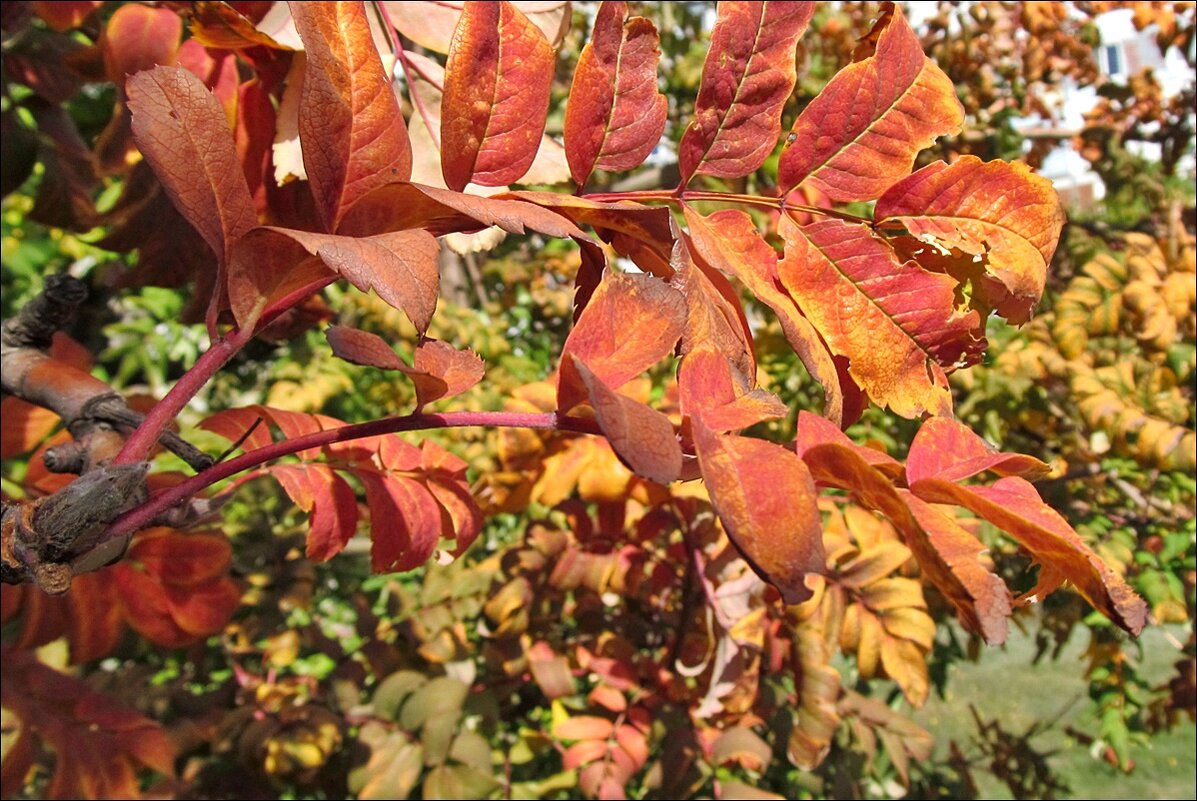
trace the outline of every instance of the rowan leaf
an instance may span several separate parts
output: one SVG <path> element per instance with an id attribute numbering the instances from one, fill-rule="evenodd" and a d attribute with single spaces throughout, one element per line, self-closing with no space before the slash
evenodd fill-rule
<path id="1" fill-rule="evenodd" d="M 173 777 L 176 746 L 166 731 L 158 724 L 108 696 L 100 694 L 81 681 L 39 662 L 34 653 L 4 645 L 1 651 L 6 675 L 0 687 L 0 702 L 23 722 L 15 743 L 5 749 L 3 794 L 7 797 L 20 794 L 21 786 L 10 786 L 10 781 L 23 783 L 34 756 L 33 738 L 45 742 L 57 755 L 53 774 L 43 796 L 50 799 L 95 798 L 143 798 L 138 770 L 144 766 Z"/>
<path id="2" fill-rule="evenodd" d="M 715 433 L 698 421 L 692 421 L 695 446 L 703 476 L 715 508 L 731 540 L 757 574 L 778 588 L 787 604 L 800 604 L 813 594 L 804 581 L 808 574 L 822 574 L 825 568 L 821 529 L 815 485 L 806 464 L 791 451 L 773 443 L 762 440 Z"/>
<path id="3" fill-rule="evenodd" d="M 189 26 L 191 37 L 206 48 L 226 50 L 243 50 L 258 46 L 279 50 L 292 50 L 290 46 L 280 43 L 256 27 L 253 22 L 228 3 L 204 0 L 193 3 Z"/>
<path id="4" fill-rule="evenodd" d="M 935 478 L 947 481 L 961 481 L 991 470 L 1001 476 L 1015 475 L 1031 480 L 1045 477 L 1049 471 L 1049 466 L 1036 458 L 1022 454 L 1002 453 L 991 446 L 973 431 L 955 419 L 943 417 L 932 417 L 923 423 L 916 437 L 917 447 L 912 446 L 905 468 L 908 483 L 912 485 L 925 478 Z"/>
<path id="5" fill-rule="evenodd" d="M 570 369 L 576 372 L 587 393 L 587 398 L 594 409 L 600 429 L 616 453 L 634 472 L 660 484 L 667 484 L 679 478 L 682 467 L 683 455 L 675 434 L 673 425 L 664 414 L 632 398 L 615 393 L 585 365 L 577 356 L 570 354 L 562 364 L 562 370 Z"/>
<path id="6" fill-rule="evenodd" d="M 670 282 L 680 290 L 686 302 L 686 321 L 678 351 L 683 357 L 695 349 L 712 347 L 722 353 L 739 374 L 741 382 L 755 386 L 757 369 L 752 332 L 738 294 L 725 276 L 700 257 L 696 258 L 692 244 L 675 225 L 672 232 L 676 238 L 670 262 L 673 272 Z"/>
<path id="7" fill-rule="evenodd" d="M 684 321 L 684 298 L 674 287 L 652 276 L 608 272 L 568 336 L 562 351 L 563 366 L 571 355 L 584 363 L 603 384 L 614 391 L 671 353 L 682 332 Z M 558 411 L 565 412 L 587 398 L 588 393 L 579 375 L 563 368 L 558 375 Z"/>
<path id="8" fill-rule="evenodd" d="M 233 246 L 257 224 L 257 216 L 225 114 L 218 101 L 194 75 L 183 68 L 158 66 L 130 77 L 126 83 L 134 138 L 176 208 L 201 235 L 224 266 L 230 258 Z M 218 279 L 217 291 L 223 291 Z"/>
<path id="9" fill-rule="evenodd" d="M 424 230 L 405 230 L 365 237 L 329 235 L 275 227 L 260 227 L 240 241 L 229 266 L 229 295 L 233 314 L 242 327 L 253 325 L 267 306 L 287 293 L 324 281 L 330 269 L 363 291 L 374 290 L 386 303 L 405 312 L 419 331 L 426 331 L 435 308 L 439 289 L 438 246 L 433 236 Z"/>
<path id="10" fill-rule="evenodd" d="M 309 559 L 320 562 L 329 560 L 343 549 L 356 533 L 358 517 L 357 498 L 352 488 L 327 465 L 283 465 L 271 467 L 270 474 L 277 479 L 296 506 L 310 515 L 310 525 L 305 552 Z"/>
<path id="11" fill-rule="evenodd" d="M 830 750 L 832 740 L 841 722 L 836 703 L 841 691 L 840 672 L 830 664 L 832 655 L 823 619 L 818 615 L 811 615 L 803 618 L 795 628 L 793 634 L 793 661 L 799 700 L 799 715 L 787 743 L 787 754 L 792 764 L 802 770 L 813 770 L 819 766 Z"/>
<path id="12" fill-rule="evenodd" d="M 411 178 L 412 153 L 403 117 L 377 50 L 363 2 L 313 3 L 289 3 L 296 28 L 304 44 L 306 59 L 298 121 L 304 164 L 318 213 L 326 232 L 335 233 L 346 212 L 361 198 L 380 186 Z"/>
<path id="13" fill-rule="evenodd" d="M 683 186 L 696 174 L 735 179 L 758 169 L 775 146 L 781 127 L 781 112 L 796 83 L 796 47 L 813 14 L 814 2 L 727 2 L 720 2 L 692 119 L 677 148 Z"/>
<path id="14" fill-rule="evenodd" d="M 358 364 L 402 371 L 411 379 L 416 388 L 417 410 L 430 402 L 462 393 L 479 382 L 485 372 L 482 360 L 471 350 L 456 350 L 446 342 L 425 338 L 417 345 L 412 366 L 407 366 L 381 337 L 364 331 L 340 326 L 331 326 L 326 333 L 335 355 Z"/>
<path id="15" fill-rule="evenodd" d="M 887 455 L 853 443 L 831 423 L 809 412 L 800 412 L 798 420 L 797 452 L 808 465 L 815 480 L 832 487 L 849 490 L 864 507 L 884 514 L 895 527 L 916 558 L 924 574 L 953 604 L 965 625 L 994 643 L 1004 641 L 1007 620 L 1011 611 L 1010 595 L 1003 582 L 979 561 L 985 547 L 950 519 L 932 508 L 911 504 L 909 493 L 895 488 L 893 482 L 902 476 L 901 465 Z"/>
<path id="16" fill-rule="evenodd" d="M 533 162 L 543 134 L 554 68 L 554 50 L 542 32 L 510 2 L 466 3 L 455 30 L 446 65 L 441 124 L 442 169 L 447 186 L 460 192 L 470 182 L 486 186 L 504 186 L 520 179 Z"/>
<path id="17" fill-rule="evenodd" d="M 683 357 L 678 372 L 678 383 L 681 408 L 684 414 L 701 419 L 702 423 L 716 433 L 724 433 L 749 427 L 765 420 L 784 418 L 790 413 L 788 407 L 776 396 L 760 388 L 749 389 L 741 374 L 733 370 L 728 360 L 722 353 L 708 346 L 692 350 Z"/>
<path id="18" fill-rule="evenodd" d="M 725 274 L 733 276 L 776 314 L 787 340 L 811 375 L 825 389 L 824 414 L 839 426 L 844 420 L 844 390 L 832 356 L 819 334 L 780 284 L 777 253 L 760 235 L 750 217 L 743 211 L 736 209 L 723 210 L 705 217 L 686 204 L 683 209 L 696 250 L 704 260 Z"/>
<path id="19" fill-rule="evenodd" d="M 665 126 L 668 102 L 657 86 L 657 68 L 660 55 L 658 34 L 655 25 L 645 17 L 627 17 L 627 3 L 605 0 L 599 7 L 590 39 L 578 58 L 564 119 L 566 154 L 574 181 L 582 187 L 595 168 L 612 171 L 632 169 L 642 163 L 657 145 Z"/>
<path id="20" fill-rule="evenodd" d="M 877 224 L 898 223 L 914 236 L 945 249 L 956 249 L 974 258 L 967 268 L 981 273 L 973 283 L 973 290 L 985 304 L 1016 324 L 1026 322 L 1042 294 L 1048 270 L 1066 217 L 1058 196 L 1050 181 L 1032 173 L 1025 163 L 1000 161 L 982 162 L 974 156 L 963 156 L 951 165 L 936 161 L 893 185 L 879 199 L 874 212 Z"/>
<path id="21" fill-rule="evenodd" d="M 947 503 L 960 505 L 992 523 L 1022 544 L 1043 567 L 1034 594 L 1052 590 L 1061 580 L 1069 580 L 1087 601 L 1126 631 L 1137 635 L 1146 623 L 1147 605 L 1089 546 L 1061 515 L 1047 505 L 1029 482 L 1015 475 L 1000 479 L 990 486 L 965 486 L 936 478 L 926 478 L 911 484 L 911 492 L 929 503 Z"/>
<path id="22" fill-rule="evenodd" d="M 466 2 L 459 0 L 443 0 L 413 3 L 406 0 L 385 0 L 381 4 L 397 31 L 415 43 L 434 52 L 445 54 L 449 52 L 453 35 Z M 569 30 L 572 13 L 571 4 L 565 0 L 517 0 L 512 4 L 540 29 L 554 48 L 559 48 Z"/>
<path id="23" fill-rule="evenodd" d="M 848 373 L 873 401 L 905 417 L 916 417 L 925 413 L 950 414 L 953 407 L 946 372 L 979 360 L 985 344 L 977 312 L 959 312 L 955 306 L 955 281 L 948 276 L 931 273 L 913 262 L 900 263 L 888 245 L 872 236 L 867 226 L 830 219 L 799 227 L 783 218 L 780 230 L 785 240 L 785 257 L 779 266 L 781 282 L 827 343 L 832 353 L 849 359 Z"/>
<path id="24" fill-rule="evenodd" d="M 932 144 L 937 137 L 960 132 L 965 115 L 951 80 L 924 54 L 918 38 L 897 6 L 892 6 L 862 41 L 875 41 L 875 50 L 839 71 L 795 121 L 779 161 L 779 183 L 783 196 L 805 180 L 826 193 L 833 200 L 843 202 L 875 199 L 909 172 L 919 151 Z"/>

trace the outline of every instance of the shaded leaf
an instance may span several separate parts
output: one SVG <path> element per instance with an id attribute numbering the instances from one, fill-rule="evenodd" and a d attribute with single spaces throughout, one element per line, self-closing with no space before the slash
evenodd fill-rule
<path id="1" fill-rule="evenodd" d="M 363 291 L 374 290 L 386 303 L 404 311 L 420 332 L 426 329 L 434 312 L 439 288 L 438 247 L 433 235 L 421 230 L 406 230 L 359 238 L 312 233 L 278 227 L 260 227 L 240 242 L 229 266 L 229 295 L 234 315 L 242 327 L 254 324 L 267 306 L 287 293 L 324 280 L 328 270 L 335 272 Z"/>
<path id="2" fill-rule="evenodd" d="M 439 0 L 435 2 L 411 2 L 407 0 L 386 0 L 380 4 L 385 8 L 391 22 L 397 31 L 417 44 L 434 52 L 448 54 L 452 37 L 466 3 L 459 0 Z M 541 30 L 554 48 L 559 47 L 569 29 L 571 14 L 571 4 L 565 0 L 517 0 L 512 4 Z"/>
<path id="3" fill-rule="evenodd" d="M 877 22 L 865 41 L 875 41 L 875 51 L 838 72 L 796 120 L 779 161 L 779 182 L 783 195 L 805 180 L 811 182 L 833 200 L 842 202 L 874 199 L 910 171 L 917 153 L 943 135 L 959 133 L 965 116 L 951 80 L 923 52 L 921 44 L 899 8 L 894 6 Z"/>
<path id="4" fill-rule="evenodd" d="M 193 74 L 183 68 L 159 66 L 133 75 L 126 83 L 130 108 L 133 112 L 132 129 L 139 148 L 154 170 L 174 205 L 192 226 L 197 229 L 223 265 L 229 259 L 233 245 L 257 224 L 256 213 L 225 115 L 216 99 Z"/>
<path id="5" fill-rule="evenodd" d="M 683 186 L 696 174 L 727 178 L 741 177 L 758 168 L 772 151 L 779 135 L 782 107 L 794 89 L 796 47 L 813 14 L 814 2 L 729 2 L 720 2 L 692 119 L 677 149 Z"/>
<path id="6" fill-rule="evenodd" d="M 615 393 L 604 383 L 575 355 L 566 355 L 561 371 L 574 370 L 587 391 L 587 398 L 593 407 L 601 430 L 614 450 L 633 471 L 661 484 L 667 484 L 680 477 L 682 466 L 682 452 L 674 431 L 673 425 L 665 415 L 629 397 Z"/>
<path id="7" fill-rule="evenodd" d="M 341 326 L 331 326 L 326 333 L 335 355 L 355 363 L 387 369 L 399 370 L 409 376 L 416 388 L 418 410 L 429 402 L 462 393 L 480 381 L 484 372 L 483 361 L 471 350 L 456 350 L 446 342 L 424 338 L 416 347 L 413 367 L 404 363 L 382 338 L 367 332 Z"/>

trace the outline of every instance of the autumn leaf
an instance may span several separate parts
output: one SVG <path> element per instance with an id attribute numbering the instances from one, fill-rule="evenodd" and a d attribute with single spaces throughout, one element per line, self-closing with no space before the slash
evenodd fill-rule
<path id="1" fill-rule="evenodd" d="M 978 436 L 954 421 L 943 422 L 920 429 L 911 445 L 910 458 L 916 465 L 915 478 L 910 480 L 910 491 L 926 502 L 960 505 L 992 523 L 1022 544 L 1042 566 L 1038 584 L 1031 594 L 1041 595 L 1052 590 L 1063 580 L 1070 581 L 1085 599 L 1125 630 L 1137 635 L 1146 621 L 1147 607 L 1121 577 L 1105 564 L 1063 517 L 1044 502 L 1032 484 L 1017 475 L 1006 476 L 987 486 L 958 484 L 952 477 L 968 472 L 960 465 L 977 466 L 976 457 L 969 454 L 989 449 Z M 959 462 L 953 462 L 945 450 L 936 446 L 945 436 L 958 443 L 975 438 L 976 444 L 962 449 Z M 1000 468 L 1006 465 L 999 461 L 993 467 Z"/>
<path id="2" fill-rule="evenodd" d="M 815 485 L 806 464 L 791 451 L 767 441 L 730 435 L 717 434 L 704 426 L 700 420 L 692 423 L 696 450 L 703 476 L 713 504 L 733 543 L 758 575 L 776 586 L 787 604 L 800 604 L 812 595 L 804 580 L 808 574 L 821 574 L 825 569 L 820 520 Z"/>
<path id="3" fill-rule="evenodd" d="M 290 3 L 291 12 L 306 51 L 306 62 L 298 121 L 304 164 L 321 221 L 328 233 L 336 232 L 343 216 L 358 200 L 380 186 L 409 179 L 413 157 L 403 117 L 373 40 L 363 2 L 312 3 Z"/>
<path id="4" fill-rule="evenodd" d="M 0 687 L 0 701 L 22 721 L 15 743 L 5 749 L 3 796 L 17 796 L 36 753 L 35 739 L 43 742 L 57 753 L 54 772 L 43 794 L 47 799 L 102 798 L 143 798 L 139 773 L 142 766 L 173 777 L 176 746 L 165 730 L 158 724 L 106 695 L 100 694 L 81 681 L 42 664 L 32 652 L 15 649 L 5 644 L 1 650 L 6 675 Z"/>
<path id="5" fill-rule="evenodd" d="M 903 478 L 902 465 L 886 454 L 854 443 L 834 425 L 814 414 L 799 411 L 796 449 L 820 484 L 850 491 L 860 504 L 871 510 L 884 514 L 896 528 L 914 555 L 924 574 L 954 606 L 964 624 L 994 644 L 1004 641 L 1011 609 L 1010 594 L 1002 580 L 979 560 L 986 547 L 947 515 L 894 486 L 894 481 Z"/>
<path id="6" fill-rule="evenodd" d="M 470 182 L 486 186 L 503 186 L 522 178 L 534 159 L 543 134 L 554 67 L 554 50 L 542 32 L 509 2 L 466 3 L 449 49 L 441 114 L 442 165 L 446 186 L 459 192 Z"/>
<path id="7" fill-rule="evenodd" d="M 946 372 L 979 360 L 985 344 L 977 312 L 961 313 L 955 308 L 955 281 L 948 276 L 930 273 L 913 262 L 899 263 L 888 245 L 873 237 L 865 225 L 830 219 L 800 227 L 784 219 L 780 229 L 786 243 L 785 259 L 779 264 L 780 281 L 821 334 L 833 353 L 848 358 L 850 376 L 875 402 L 909 418 L 926 413 L 951 414 L 952 402 Z"/>
<path id="8" fill-rule="evenodd" d="M 899 224 L 916 237 L 946 249 L 955 248 L 972 257 L 966 268 L 982 267 L 984 273 L 972 288 L 986 304 L 1014 323 L 1026 323 L 1042 294 L 1047 274 L 1065 219 L 1058 195 L 1049 180 L 1033 174 L 1024 163 L 996 161 L 984 163 L 974 156 L 963 156 L 951 165 L 935 162 L 893 185 L 879 199 L 874 212 L 878 225 Z"/>
<path id="9" fill-rule="evenodd" d="M 397 31 L 415 43 L 434 52 L 445 54 L 449 52 L 453 35 L 466 3 L 462 0 L 440 0 L 434 3 L 412 3 L 405 0 L 385 0 L 380 3 Z M 559 47 L 569 30 L 572 16 L 570 3 L 565 0 L 514 0 L 513 5 L 541 30 L 554 48 Z"/>
<path id="10" fill-rule="evenodd" d="M 334 354 L 353 363 L 404 372 L 413 381 L 417 396 L 417 411 L 430 402 L 462 393 L 480 381 L 485 371 L 482 361 L 473 351 L 456 349 L 446 342 L 423 338 L 416 347 L 413 366 L 409 367 L 382 338 L 368 332 L 341 326 L 331 326 L 326 333 Z"/>
<path id="11" fill-rule="evenodd" d="M 723 210 L 704 217 L 687 204 L 683 209 L 696 250 L 705 261 L 724 273 L 734 277 L 776 314 L 787 340 L 811 375 L 823 387 L 825 395 L 824 414 L 838 425 L 844 421 L 844 392 L 839 374 L 832 356 L 816 329 L 781 286 L 776 252 L 760 235 L 750 217 L 743 211 L 736 209 Z"/>
<path id="12" fill-rule="evenodd" d="M 776 396 L 760 388 L 749 389 L 738 371 L 734 371 L 724 355 L 710 346 L 692 350 L 682 359 L 678 373 L 679 396 L 683 413 L 693 418 L 700 418 L 705 426 L 718 433 L 740 430 L 766 420 L 783 418 L 789 414 L 789 408 Z"/>
<path id="13" fill-rule="evenodd" d="M 922 46 L 899 7 L 894 6 L 877 23 L 865 41 L 876 40 L 874 52 L 842 69 L 800 114 L 786 140 L 778 168 L 780 189 L 784 195 L 805 180 L 837 202 L 875 199 L 911 170 L 916 154 L 942 136 L 959 132 L 965 116 L 951 80 L 923 53 Z"/>
<path id="14" fill-rule="evenodd" d="M 796 80 L 795 49 L 813 14 L 814 2 L 723 2 L 718 5 L 716 20 L 704 66 L 693 117 L 677 149 L 683 186 L 696 174 L 730 179 L 743 176 L 758 168 L 772 151 L 779 135 L 782 106 L 792 93 Z"/>
<path id="15" fill-rule="evenodd" d="M 588 393 L 578 374 L 563 367 L 571 355 L 585 364 L 598 379 L 610 389 L 615 390 L 671 353 L 682 332 L 684 316 L 684 302 L 680 293 L 668 284 L 651 276 L 608 272 L 572 329 L 562 350 L 563 368 L 558 377 L 558 410 L 564 413 L 587 397 Z"/>
<path id="16" fill-rule="evenodd" d="M 130 77 L 126 84 L 129 106 L 133 113 L 132 130 L 139 147 L 178 210 L 204 238 L 222 264 L 227 263 L 235 243 L 257 224 L 257 216 L 225 114 L 218 101 L 194 75 L 183 68 L 158 66 Z"/>
<path id="17" fill-rule="evenodd" d="M 438 246 L 432 235 L 422 230 L 405 230 L 365 237 L 336 236 L 275 227 L 260 227 L 240 242 L 229 266 L 229 295 L 233 313 L 240 326 L 253 325 L 270 303 L 293 291 L 324 281 L 330 269 L 363 291 L 374 290 L 386 303 L 405 312 L 420 332 L 427 329 L 436 306 L 439 284 L 437 261 Z"/>
<path id="18" fill-rule="evenodd" d="M 682 466 L 682 452 L 674 431 L 673 425 L 665 415 L 629 397 L 615 393 L 576 356 L 570 353 L 565 358 L 586 389 L 587 398 L 594 409 L 599 426 L 614 450 L 633 471 L 661 484 L 667 484 L 680 477 Z M 563 361 L 562 371 L 567 369 Z"/>
<path id="19" fill-rule="evenodd" d="M 226 2 L 213 2 L 205 0 L 193 4 L 189 27 L 191 38 L 207 48 L 227 50 L 242 50 L 258 46 L 280 50 L 292 50 L 289 46 L 280 43 L 256 27 L 254 23 Z"/>
<path id="20" fill-rule="evenodd" d="M 657 87 L 657 66 L 660 54 L 656 27 L 645 17 L 627 17 L 627 3 L 608 0 L 599 6 L 590 40 L 584 47 L 576 65 L 564 122 L 566 153 L 574 181 L 583 187 L 593 170 L 629 170 L 641 164 L 657 145 L 664 129 L 668 103 Z"/>

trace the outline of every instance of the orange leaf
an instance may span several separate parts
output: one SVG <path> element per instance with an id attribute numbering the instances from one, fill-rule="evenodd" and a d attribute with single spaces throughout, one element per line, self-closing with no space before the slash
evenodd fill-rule
<path id="1" fill-rule="evenodd" d="M 423 564 L 432 556 L 440 537 L 442 528 L 441 509 L 436 499 L 423 483 L 403 476 L 358 469 L 353 472 L 365 487 L 370 513 L 372 547 L 371 552 L 372 568 L 377 572 L 393 572 L 410 570 Z"/>
<path id="2" fill-rule="evenodd" d="M 1027 455 L 999 452 L 966 426 L 952 418 L 932 417 L 924 422 L 916 436 L 906 463 L 907 480 L 911 485 L 925 478 L 935 478 L 947 481 L 961 481 L 986 471 L 996 472 L 1000 476 L 1017 475 L 1032 481 L 1048 475 L 1049 466 L 1038 459 Z"/>
<path id="3" fill-rule="evenodd" d="M 686 204 L 683 209 L 697 251 L 705 261 L 725 274 L 733 276 L 760 300 L 771 308 L 777 316 L 787 340 L 811 375 L 823 387 L 825 394 L 825 414 L 838 425 L 844 420 L 844 392 L 833 358 L 815 328 L 790 297 L 780 287 L 777 253 L 760 235 L 750 217 L 743 211 L 736 209 L 722 210 L 704 218 Z"/>
<path id="4" fill-rule="evenodd" d="M 764 420 L 784 418 L 790 411 L 775 395 L 759 388 L 749 390 L 722 354 L 709 347 L 692 350 L 682 360 L 678 373 L 678 383 L 681 407 L 684 414 L 701 419 L 704 425 L 718 433 L 744 429 Z"/>
<path id="5" fill-rule="evenodd" d="M 410 179 L 412 160 L 411 148 L 402 114 L 375 46 L 363 2 L 309 3 L 290 3 L 292 16 L 305 48 L 307 58 L 299 111 L 299 130 L 305 168 L 320 218 L 327 232 L 336 232 L 343 216 L 358 200 L 379 186 Z"/>
<path id="6" fill-rule="evenodd" d="M 849 359 L 849 374 L 872 399 L 905 417 L 916 417 L 927 412 L 949 415 L 953 406 L 945 372 L 978 361 L 985 344 L 977 312 L 960 313 L 955 307 L 955 281 L 948 276 L 930 273 L 913 262 L 899 263 L 887 244 L 871 236 L 867 226 L 830 219 L 800 227 L 782 218 L 781 231 L 786 243 L 786 255 L 779 268 L 782 283 L 836 355 Z"/>
<path id="7" fill-rule="evenodd" d="M 647 275 L 608 273 L 578 319 L 563 348 L 562 364 L 570 354 L 584 362 L 599 380 L 611 389 L 616 389 L 669 354 L 680 337 L 684 323 L 684 300 L 679 292 L 667 283 Z M 587 397 L 587 390 L 575 372 L 563 368 L 558 375 L 558 410 L 564 413 Z"/>
<path id="8" fill-rule="evenodd" d="M 821 574 L 826 570 L 815 484 L 806 464 L 791 451 L 768 441 L 714 433 L 699 421 L 693 421 L 694 440 L 703 476 L 715 508 L 731 540 L 757 574 L 777 587 L 788 604 L 799 604 L 813 595 L 804 582 L 808 574 Z"/>
<path id="9" fill-rule="evenodd" d="M 1033 592 L 1052 587 L 1061 579 L 1070 580 L 1085 599 L 1126 631 L 1138 635 L 1146 621 L 1147 606 L 1116 572 L 1106 565 L 1064 518 L 1046 504 L 1032 485 L 1022 478 L 1013 476 L 1000 479 L 991 486 L 964 486 L 937 478 L 926 478 L 911 484 L 911 491 L 920 498 L 931 503 L 951 503 L 961 505 L 1006 532 L 1024 546 L 1042 566 L 1039 585 Z"/>
<path id="10" fill-rule="evenodd" d="M 796 47 L 813 14 L 814 2 L 729 2 L 720 2 L 692 119 L 679 144 L 678 153 L 683 186 L 696 174 L 727 178 L 741 177 L 758 168 L 775 147 L 780 130 L 781 110 L 794 88 Z"/>
<path id="11" fill-rule="evenodd" d="M 358 516 L 357 498 L 352 488 L 326 464 L 308 465 L 274 465 L 269 473 L 276 478 L 296 505 L 311 516 L 306 548 L 307 557 L 315 561 L 326 561 L 341 552 L 356 532 Z"/>
<path id="12" fill-rule="evenodd" d="M 274 227 L 260 227 L 243 239 L 234 252 L 229 267 L 229 295 L 234 316 L 241 326 L 253 325 L 267 306 L 288 293 L 325 282 L 329 268 L 363 291 L 374 290 L 387 304 L 404 311 L 420 332 L 426 329 L 434 312 L 439 289 L 438 246 L 432 235 L 423 230 L 406 230 L 366 237 L 335 236 Z"/>
<path id="13" fill-rule="evenodd" d="M 434 52 L 445 54 L 449 52 L 452 38 L 463 8 L 467 3 L 462 0 L 440 0 L 434 3 L 413 3 L 408 0 L 385 0 L 381 3 L 397 31 L 415 43 Z M 569 30 L 572 14 L 571 6 L 567 0 L 516 0 L 513 4 L 527 16 L 544 34 L 554 48 L 559 47 Z"/>
<path id="14" fill-rule="evenodd" d="M 879 199 L 874 212 L 878 223 L 898 222 L 914 236 L 947 248 L 954 248 L 974 257 L 969 269 L 983 268 L 983 273 L 972 287 L 984 302 L 1014 323 L 1025 323 L 1042 294 L 1048 269 L 1066 217 L 1051 181 L 1033 174 L 1025 163 L 997 161 L 984 163 L 974 156 L 964 156 L 951 165 L 936 161 L 892 186 Z"/>
<path id="15" fill-rule="evenodd" d="M 335 355 L 355 363 L 400 371 L 411 377 L 416 389 L 418 409 L 430 402 L 464 392 L 479 382 L 484 374 L 483 362 L 473 351 L 456 349 L 444 341 L 423 339 L 416 349 L 413 367 L 407 366 L 381 337 L 367 332 L 340 326 L 331 326 L 326 333 Z"/>
<path id="16" fill-rule="evenodd" d="M 594 716 L 581 715 L 570 717 L 553 725 L 553 736 L 558 739 L 565 740 L 593 740 L 606 741 L 614 732 L 614 727 L 611 721 L 605 718 Z"/>
<path id="17" fill-rule="evenodd" d="M 586 390 L 587 397 L 594 409 L 600 429 L 617 454 L 636 473 L 662 484 L 667 484 L 680 477 L 683 455 L 672 424 L 665 415 L 640 402 L 612 391 L 575 355 L 567 355 L 561 370 L 575 370 Z"/>
<path id="18" fill-rule="evenodd" d="M 129 106 L 133 113 L 132 128 L 135 140 L 177 209 L 202 236 L 223 265 L 228 260 L 234 244 L 257 224 L 257 217 L 225 113 L 216 99 L 193 74 L 183 68 L 159 66 L 136 74 L 126 81 Z"/>
<path id="19" fill-rule="evenodd" d="M 509 2 L 466 2 L 452 40 L 447 60 L 441 124 L 442 169 L 447 187 L 460 191 L 470 182 L 485 186 L 502 186 L 518 181 L 532 164 L 543 135 L 554 68 L 554 51 L 545 36 L 525 15 Z"/>
<path id="20" fill-rule="evenodd" d="M 658 31 L 651 21 L 643 17 L 627 18 L 627 3 L 607 0 L 599 6 L 590 40 L 578 58 L 564 120 L 564 134 L 567 157 L 573 177 L 578 186 L 584 186 L 593 169 L 628 170 L 641 164 L 658 143 L 665 126 L 668 102 L 657 86 L 657 66 L 660 55 Z"/>
<path id="21" fill-rule="evenodd" d="M 257 29 L 253 22 L 240 13 L 227 2 L 204 1 L 192 3 L 189 27 L 191 38 L 207 48 L 226 50 L 242 50 L 258 46 L 279 50 L 292 50 L 289 46 L 281 44 L 265 33 Z"/>
<path id="22" fill-rule="evenodd" d="M 53 30 L 61 32 L 79 27 L 93 12 L 104 4 L 102 0 L 55 0 L 51 2 L 44 0 L 36 0 L 30 4 L 34 13 L 41 19 Z"/>
<path id="23" fill-rule="evenodd" d="M 158 65 L 173 65 L 182 35 L 182 20 L 173 10 L 130 4 L 119 7 L 104 27 L 101 42 L 107 79 L 120 86 L 124 84 L 126 77 Z"/>
<path id="24" fill-rule="evenodd" d="M 951 80 L 922 51 L 921 43 L 896 5 L 881 18 L 865 40 L 875 38 L 876 50 L 840 71 L 796 119 L 779 162 L 779 182 L 783 195 L 806 179 L 834 200 L 843 202 L 874 199 L 910 171 L 917 153 L 934 142 L 937 137 L 959 132 L 965 116 Z"/>

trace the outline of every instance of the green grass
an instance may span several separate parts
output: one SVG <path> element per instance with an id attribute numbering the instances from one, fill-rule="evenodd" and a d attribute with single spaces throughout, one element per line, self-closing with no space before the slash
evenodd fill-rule
<path id="1" fill-rule="evenodd" d="M 1048 765 L 1071 791 L 1059 797 L 1122 799 L 1197 799 L 1197 730 L 1187 718 L 1171 731 L 1152 737 L 1149 743 L 1133 745 L 1131 755 L 1136 764 L 1129 775 L 1092 756 L 1088 747 L 1067 734 L 1068 727 L 1096 736 L 1099 727 L 1087 694 L 1089 688 L 1083 677 L 1087 633 L 1078 629 L 1057 660 L 1031 664 L 1035 652 L 1034 637 L 1014 631 L 1005 647 L 983 653 L 979 663 L 959 663 L 950 667 L 946 698 L 933 697 L 915 718 L 936 735 L 938 754 L 945 755 L 952 739 L 968 753 L 977 732 L 969 704 L 986 720 L 997 719 L 1006 733 L 1021 734 L 1037 724 L 1055 723 L 1030 740 L 1036 751 L 1048 754 Z M 1154 685 L 1170 677 L 1178 654 L 1173 642 L 1187 638 L 1186 629 L 1174 626 L 1168 631 L 1151 627 L 1143 633 L 1144 659 L 1139 672 Z M 1012 798 L 1011 792 L 1004 784 L 979 770 L 975 775 L 984 798 Z"/>

